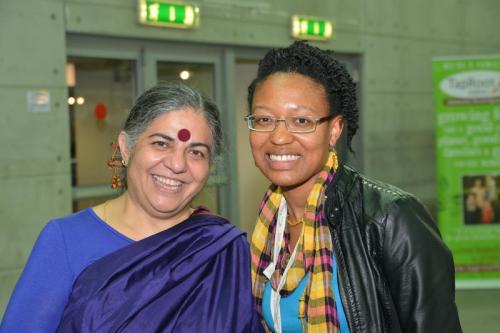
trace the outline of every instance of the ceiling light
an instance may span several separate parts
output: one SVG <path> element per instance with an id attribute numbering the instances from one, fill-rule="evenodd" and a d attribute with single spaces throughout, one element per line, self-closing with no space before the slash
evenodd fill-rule
<path id="1" fill-rule="evenodd" d="M 183 80 L 188 80 L 190 78 L 191 74 L 189 71 L 185 70 L 184 70 L 180 72 L 179 77 Z"/>

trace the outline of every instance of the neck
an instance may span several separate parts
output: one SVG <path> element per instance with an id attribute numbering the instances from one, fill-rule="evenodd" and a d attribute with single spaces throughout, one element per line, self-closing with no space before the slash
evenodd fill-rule
<path id="1" fill-rule="evenodd" d="M 293 220 L 297 221 L 302 219 L 305 209 L 307 202 L 308 197 L 314 185 L 317 175 L 315 175 L 310 179 L 306 182 L 298 186 L 292 187 L 294 188 L 283 187 L 283 194 L 286 200 L 287 204 L 288 211 Z"/>
<path id="2" fill-rule="evenodd" d="M 286 200 L 287 204 L 289 219 L 293 221 L 301 221 L 304 214 L 305 208 L 307 201 L 307 197 L 312 187 L 307 187 L 301 186 L 300 188 L 288 189 L 284 189 L 283 194 Z M 303 227 L 303 223 L 298 223 L 293 225 L 287 224 L 288 229 L 290 236 L 289 251 L 293 251 L 299 239 L 302 232 Z"/>
<path id="3" fill-rule="evenodd" d="M 110 201 L 108 207 L 107 222 L 131 239 L 138 240 L 142 239 L 172 227 L 180 223 L 189 217 L 192 211 L 188 206 L 183 210 L 172 215 L 164 216 L 156 216 L 148 212 L 143 208 L 126 192 L 119 197 Z"/>
<path id="4" fill-rule="evenodd" d="M 303 215 L 307 199 L 307 196 L 304 197 L 302 194 L 292 191 L 284 191 L 283 195 L 284 195 L 287 204 L 288 214 L 293 221 L 300 221 Z"/>

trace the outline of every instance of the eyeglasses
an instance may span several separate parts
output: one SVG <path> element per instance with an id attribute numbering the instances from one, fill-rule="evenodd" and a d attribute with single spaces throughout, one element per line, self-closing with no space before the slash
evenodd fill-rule
<path id="1" fill-rule="evenodd" d="M 276 119 L 275 117 L 266 115 L 249 115 L 243 118 L 247 121 L 247 125 L 250 130 L 260 132 L 272 132 L 278 127 L 278 122 L 283 121 L 288 131 L 292 133 L 309 133 L 315 131 L 318 124 L 331 119 L 334 115 L 329 115 L 324 117 L 316 118 L 308 116 L 292 116 L 284 117 L 284 119 Z"/>

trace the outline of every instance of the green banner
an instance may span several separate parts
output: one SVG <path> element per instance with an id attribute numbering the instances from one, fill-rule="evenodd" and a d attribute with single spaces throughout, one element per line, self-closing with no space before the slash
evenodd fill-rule
<path id="1" fill-rule="evenodd" d="M 438 58 L 433 60 L 433 68 L 436 121 L 438 198 L 438 221 L 444 240 L 453 252 L 458 281 L 478 282 L 493 281 L 500 287 L 500 138 L 500 55 L 468 58 Z"/>

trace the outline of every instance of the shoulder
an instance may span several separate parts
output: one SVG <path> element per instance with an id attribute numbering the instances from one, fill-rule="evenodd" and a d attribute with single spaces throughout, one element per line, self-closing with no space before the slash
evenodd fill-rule
<path id="1" fill-rule="evenodd" d="M 437 225 L 424 205 L 412 194 L 392 185 L 360 175 L 360 184 L 363 194 L 363 211 L 365 222 L 376 224 L 383 233 L 383 239 L 385 247 L 389 247 L 391 252 L 399 248 L 409 246 L 414 243 L 417 248 L 423 246 L 445 248 L 440 235 Z"/>
<path id="2" fill-rule="evenodd" d="M 327 197 L 339 208 L 347 204 L 354 205 L 358 208 L 362 208 L 365 216 L 376 218 L 385 213 L 393 205 L 397 205 L 399 202 L 416 200 L 413 195 L 397 187 L 366 176 L 351 168 L 341 164 L 333 181 L 329 186 L 326 192 Z"/>
<path id="3" fill-rule="evenodd" d="M 37 242 L 44 241 L 49 243 L 53 242 L 74 243 L 66 239 L 71 238 L 74 236 L 83 237 L 86 233 L 90 233 L 93 228 L 92 223 L 92 216 L 89 208 L 66 216 L 56 218 L 49 221 L 41 231 Z"/>
<path id="4" fill-rule="evenodd" d="M 65 234 L 69 233 L 73 233 L 75 229 L 81 229 L 86 223 L 81 223 L 88 220 L 90 216 L 86 209 L 82 211 L 65 216 L 56 218 L 49 221 L 44 227 L 41 231 L 38 237 L 37 242 L 35 246 L 45 245 L 49 246 L 64 243 Z"/>
<path id="5" fill-rule="evenodd" d="M 49 221 L 40 232 L 33 248 L 31 257 L 46 254 L 50 254 L 51 257 L 56 254 L 61 255 L 67 253 L 68 246 L 77 245 L 76 242 L 71 242 L 70 238 L 68 242 L 68 234 L 79 234 L 79 230 L 81 230 L 83 225 L 88 224 L 83 222 L 89 220 L 88 213 L 89 212 L 83 211 L 55 219 Z"/>
<path id="6" fill-rule="evenodd" d="M 409 208 L 414 207 L 420 209 L 425 209 L 418 199 L 412 194 L 393 185 L 372 178 L 358 172 L 344 165 L 342 177 L 349 179 L 343 183 L 350 183 L 348 197 L 356 196 L 362 201 L 364 216 L 378 221 L 388 214 L 393 214 L 399 212 L 404 211 L 404 208 Z"/>
<path id="7" fill-rule="evenodd" d="M 47 227 L 52 228 L 59 228 L 62 230 L 69 230 L 87 228 L 89 225 L 89 221 L 95 221 L 95 214 L 93 213 L 91 208 L 87 208 L 80 211 L 61 217 L 53 219 L 48 222 Z"/>
<path id="8" fill-rule="evenodd" d="M 249 249 L 249 245 L 246 236 L 247 236 L 246 232 L 245 232 L 240 229 L 235 225 L 225 218 L 209 211 L 206 209 L 200 213 L 205 215 L 205 217 L 211 219 L 216 227 L 220 230 L 220 232 L 225 234 L 232 239 L 232 243 L 238 247 L 245 249 L 245 251 Z"/>
<path id="9" fill-rule="evenodd" d="M 386 220 L 387 215 L 401 213 L 412 207 L 422 209 L 423 205 L 419 201 L 414 195 L 397 187 L 371 178 L 360 174 L 359 183 L 360 188 L 361 186 L 364 211 L 365 216 L 378 221 Z"/>
<path id="10" fill-rule="evenodd" d="M 195 208 L 191 216 L 193 219 L 200 220 L 207 222 L 206 227 L 209 228 L 216 228 L 222 231 L 229 232 L 240 235 L 246 235 L 246 233 L 242 231 L 228 220 L 225 218 L 212 212 L 203 206 L 198 206 L 200 207 Z"/>
<path id="11" fill-rule="evenodd" d="M 369 216 L 376 221 L 384 224 L 386 228 L 392 225 L 392 227 L 416 232 L 420 229 L 431 229 L 435 232 L 438 232 L 436 224 L 424 205 L 412 194 L 394 186 L 362 176 L 362 181 L 365 212 L 366 216 Z"/>
<path id="12" fill-rule="evenodd" d="M 334 181 L 332 193 L 335 198 L 331 201 L 338 207 L 343 207 L 343 210 L 350 208 L 357 217 L 356 220 L 360 223 L 368 225 L 373 224 L 377 225 L 378 229 L 382 229 L 390 232 L 405 229 L 411 229 L 430 228 L 437 233 L 437 227 L 426 209 L 414 195 L 390 184 L 368 177 L 347 166 L 342 166 L 339 171 L 338 178 Z M 394 230 L 386 230 L 384 229 L 394 227 L 395 222 L 398 224 Z"/>
<path id="13" fill-rule="evenodd" d="M 79 212 L 50 220 L 41 231 L 37 239 L 33 248 L 31 257 L 36 258 L 40 256 L 63 256 L 63 258 L 67 257 L 73 247 L 81 246 L 80 238 L 85 234 L 84 230 L 88 229 L 89 223 L 86 223 L 92 218 L 87 209 Z"/>
<path id="14" fill-rule="evenodd" d="M 53 219 L 47 224 L 46 228 L 53 229 L 58 229 L 61 234 L 71 242 L 78 243 L 75 245 L 89 244 L 94 243 L 98 240 L 106 239 L 123 238 L 124 236 L 120 234 L 115 230 L 109 226 L 96 215 L 92 208 L 87 208 L 69 215 Z"/>
<path id="15" fill-rule="evenodd" d="M 57 241 L 64 250 L 68 259 L 68 264 L 77 275 L 88 265 L 94 261 L 116 250 L 132 243 L 132 241 L 110 227 L 98 218 L 90 207 L 81 211 L 62 217 L 51 220 L 43 230 L 42 234 L 47 233 L 55 235 L 58 237 Z"/>

